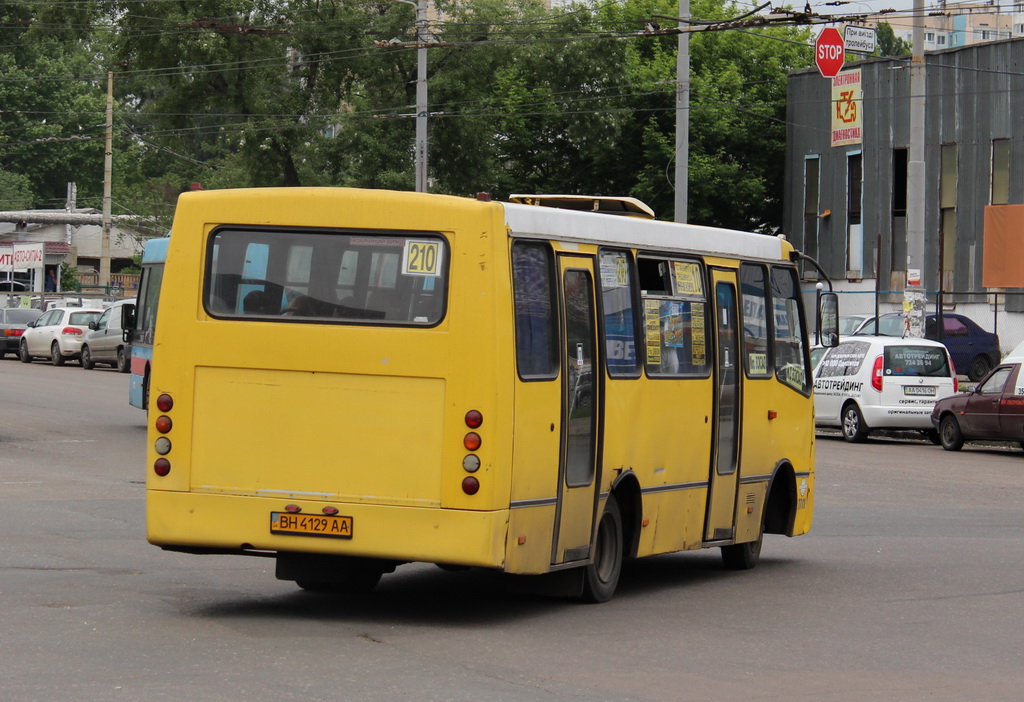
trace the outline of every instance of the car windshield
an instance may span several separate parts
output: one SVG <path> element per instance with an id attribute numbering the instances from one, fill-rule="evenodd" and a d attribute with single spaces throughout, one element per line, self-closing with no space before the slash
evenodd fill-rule
<path id="1" fill-rule="evenodd" d="M 5 321 L 10 324 L 26 324 L 31 321 L 38 319 L 41 315 L 41 311 L 32 309 L 8 309 L 5 314 Z"/>
<path id="2" fill-rule="evenodd" d="M 863 317 L 840 316 L 839 321 L 839 335 L 848 335 L 853 334 L 864 321 Z"/>
<path id="3" fill-rule="evenodd" d="M 884 356 L 884 372 L 886 376 L 912 376 L 945 377 L 951 376 L 945 348 L 930 346 L 901 345 L 894 345 L 885 347 Z"/>
<path id="4" fill-rule="evenodd" d="M 71 312 L 69 319 L 68 324 L 75 325 L 87 326 L 91 321 L 95 321 L 100 315 L 102 311 L 94 310 L 93 311 Z"/>

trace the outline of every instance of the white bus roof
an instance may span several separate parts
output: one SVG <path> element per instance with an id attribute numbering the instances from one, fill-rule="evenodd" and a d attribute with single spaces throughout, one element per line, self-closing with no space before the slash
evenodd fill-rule
<path id="1" fill-rule="evenodd" d="M 651 220 L 514 203 L 502 203 L 505 210 L 506 224 L 514 235 L 520 236 L 634 247 L 644 249 L 690 251 L 706 254 L 767 260 L 784 260 L 783 240 L 774 236 L 695 225 Z"/>

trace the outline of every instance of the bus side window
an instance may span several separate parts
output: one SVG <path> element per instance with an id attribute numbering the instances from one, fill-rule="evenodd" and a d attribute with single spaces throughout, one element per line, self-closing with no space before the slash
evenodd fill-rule
<path id="1" fill-rule="evenodd" d="M 554 302 L 554 259 L 550 248 L 545 244 L 530 242 L 515 242 L 512 247 L 512 272 L 514 292 L 517 370 L 523 379 L 552 379 L 558 376 L 559 365 L 557 332 L 555 326 L 557 306 Z"/>
<path id="2" fill-rule="evenodd" d="M 802 392 L 809 392 L 810 382 L 808 370 L 805 363 L 806 351 L 799 302 L 799 287 L 796 282 L 794 269 L 777 267 L 772 267 L 771 272 L 771 299 L 775 336 L 774 341 L 776 377 L 783 383 Z"/>
<path id="3" fill-rule="evenodd" d="M 602 251 L 600 255 L 600 271 L 602 290 L 602 308 L 604 317 L 605 355 L 609 375 L 613 377 L 638 377 L 640 370 L 637 360 L 636 315 L 634 311 L 634 288 L 631 259 L 627 252 L 615 251 Z"/>

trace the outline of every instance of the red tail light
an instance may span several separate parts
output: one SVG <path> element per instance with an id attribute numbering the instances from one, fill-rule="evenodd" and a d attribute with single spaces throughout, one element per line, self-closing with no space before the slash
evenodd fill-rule
<path id="1" fill-rule="evenodd" d="M 882 391 L 883 377 L 883 356 L 879 356 L 875 358 L 871 379 L 871 385 L 875 390 L 880 392 Z"/>
<path id="2" fill-rule="evenodd" d="M 69 326 L 62 329 L 61 334 L 66 335 L 83 335 L 83 330 L 77 327 Z"/>
<path id="3" fill-rule="evenodd" d="M 954 393 L 959 393 L 958 384 L 958 379 L 954 364 L 951 357 L 948 357 L 949 364 L 952 376 L 953 382 L 953 389 Z"/>
<path id="4" fill-rule="evenodd" d="M 4 336 L 9 337 L 20 337 L 23 333 L 24 330 L 20 329 L 6 329 L 4 332 Z"/>

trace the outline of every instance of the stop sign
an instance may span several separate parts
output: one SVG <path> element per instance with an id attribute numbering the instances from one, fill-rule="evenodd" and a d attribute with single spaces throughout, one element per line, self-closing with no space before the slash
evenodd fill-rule
<path id="1" fill-rule="evenodd" d="M 843 38 L 837 28 L 827 27 L 821 31 L 815 42 L 815 63 L 822 76 L 828 78 L 836 76 L 843 66 L 845 59 L 845 47 Z"/>

